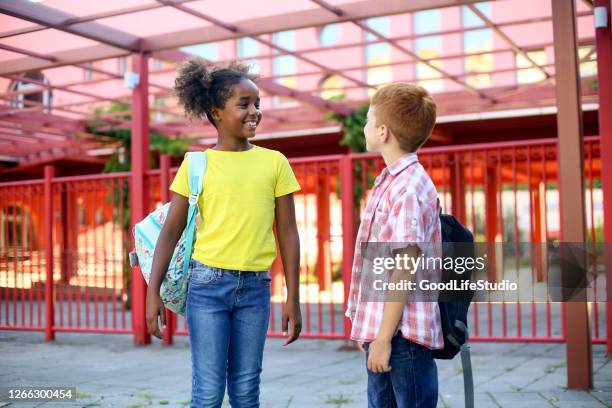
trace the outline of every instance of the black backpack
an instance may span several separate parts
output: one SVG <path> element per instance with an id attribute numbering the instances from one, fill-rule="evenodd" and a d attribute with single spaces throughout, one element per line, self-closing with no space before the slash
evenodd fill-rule
<path id="1" fill-rule="evenodd" d="M 467 315 L 473 292 L 467 291 L 460 292 L 454 291 L 445 292 L 441 291 L 439 295 L 439 305 L 444 345 L 443 349 L 433 351 L 433 357 L 437 359 L 453 359 L 459 352 L 462 346 L 468 339 L 467 325 Z M 440 214 L 442 238 L 442 258 L 474 257 L 473 234 L 467 229 L 452 215 Z M 447 282 L 459 279 L 470 279 L 472 270 L 466 270 L 462 275 L 458 275 L 453 272 L 444 270 L 442 274 L 442 282 Z"/>
<path id="2" fill-rule="evenodd" d="M 467 317 L 469 306 L 473 296 L 473 292 L 467 291 L 458 294 L 439 293 L 442 300 L 438 302 L 440 311 L 442 330 L 444 341 L 444 348 L 440 350 L 432 350 L 432 356 L 437 359 L 451 359 L 460 352 L 464 382 L 464 399 L 466 408 L 474 408 L 474 389 L 470 353 L 468 342 Z M 442 238 L 442 257 L 448 257 L 469 256 L 474 257 L 473 235 L 452 215 L 440 214 Z M 441 278 L 445 282 L 458 278 L 454 272 L 444 271 Z M 470 279 L 472 270 L 467 270 L 461 275 L 461 279 Z M 457 245 L 452 243 L 465 243 Z"/>

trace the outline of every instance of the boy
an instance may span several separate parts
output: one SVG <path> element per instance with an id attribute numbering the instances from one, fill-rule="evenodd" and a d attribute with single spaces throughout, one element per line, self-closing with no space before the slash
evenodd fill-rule
<path id="1" fill-rule="evenodd" d="M 435 124 L 436 106 L 428 92 L 420 86 L 404 83 L 395 83 L 379 89 L 372 98 L 364 131 L 368 151 L 381 153 L 387 166 L 377 178 L 366 205 L 357 237 L 351 284 L 346 315 L 352 320 L 351 339 L 357 341 L 361 350 L 366 352 L 368 379 L 368 403 L 370 408 L 389 407 L 436 407 L 438 391 L 437 368 L 430 351 L 443 347 L 439 310 L 436 302 L 406 301 L 407 296 L 401 295 L 401 301 L 373 301 L 367 299 L 367 290 L 371 291 L 372 269 L 365 267 L 362 243 L 385 242 L 392 243 L 393 256 L 418 257 L 424 244 L 441 243 L 438 194 L 432 181 L 419 162 L 415 151 L 427 140 Z M 410 271 L 396 269 L 391 279 L 411 278 Z"/>

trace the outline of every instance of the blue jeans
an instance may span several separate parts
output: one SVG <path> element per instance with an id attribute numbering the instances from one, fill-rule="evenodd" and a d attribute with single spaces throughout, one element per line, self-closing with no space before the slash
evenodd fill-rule
<path id="1" fill-rule="evenodd" d="M 390 361 L 391 371 L 387 373 L 375 373 L 368 370 L 368 380 L 367 391 L 369 408 L 435 408 L 437 404 L 438 390 L 437 368 L 430 349 L 396 335 L 392 340 Z M 365 343 L 366 355 L 366 362 L 369 355 L 369 343 Z"/>
<path id="2" fill-rule="evenodd" d="M 191 273 L 187 301 L 187 319 L 191 346 L 192 366 L 192 394 L 191 407 L 204 408 L 221 407 L 227 384 L 230 403 L 233 408 L 248 408 L 259 407 L 259 389 L 264 345 L 269 322 L 270 306 L 270 274 L 266 272 L 247 272 L 221 269 L 208 266 L 192 260 L 190 265 Z"/>

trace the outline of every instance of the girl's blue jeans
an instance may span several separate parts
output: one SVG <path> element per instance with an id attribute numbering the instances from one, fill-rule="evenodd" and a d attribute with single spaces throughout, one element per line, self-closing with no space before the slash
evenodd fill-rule
<path id="1" fill-rule="evenodd" d="M 259 389 L 264 345 L 269 322 L 270 304 L 270 274 L 266 272 L 248 272 L 210 267 L 192 259 L 190 266 L 191 271 L 186 310 L 191 347 L 192 363 L 192 394 L 191 407 L 206 408 L 221 407 L 227 383 L 230 405 L 234 408 L 248 408 L 259 407 Z"/>

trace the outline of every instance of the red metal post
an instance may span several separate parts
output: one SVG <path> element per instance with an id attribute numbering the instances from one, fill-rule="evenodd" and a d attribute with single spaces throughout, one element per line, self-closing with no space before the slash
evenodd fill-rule
<path id="1" fill-rule="evenodd" d="M 148 56 L 144 54 L 133 54 L 133 71 L 139 75 L 139 84 L 133 89 L 132 102 L 132 122 L 131 155 L 132 167 L 130 201 L 130 223 L 132 227 L 146 216 L 148 207 L 147 203 L 148 197 L 148 192 L 145 187 L 145 173 L 149 165 L 149 122 L 148 99 Z M 131 269 L 132 318 L 135 344 L 140 345 L 150 344 L 151 338 L 147 331 L 145 314 L 146 306 L 146 283 L 138 266 Z"/>
<path id="2" fill-rule="evenodd" d="M 496 174 L 496 167 L 487 165 L 483 166 L 485 198 L 485 236 L 490 255 L 488 262 L 489 267 L 488 272 L 488 278 L 491 283 L 497 281 L 497 256 L 498 228 L 499 219 L 498 208 L 498 186 Z M 502 166 L 499 162 L 497 165 Z"/>
<path id="3" fill-rule="evenodd" d="M 544 182 L 540 181 L 535 186 L 533 190 L 533 203 L 532 207 L 533 219 L 533 227 L 531 231 L 531 241 L 534 245 L 533 262 L 532 260 L 536 274 L 535 278 L 537 282 L 544 282 L 547 276 L 546 249 L 546 244 L 547 240 L 545 219 L 546 215 L 546 209 L 544 203 L 544 196 L 546 193 L 546 187 Z"/>
<path id="4" fill-rule="evenodd" d="M 353 259 L 355 246 L 354 203 L 353 172 L 352 159 L 350 155 L 345 155 L 340 160 L 340 177 L 342 216 L 343 248 L 342 267 L 342 276 L 344 287 L 344 303 L 343 312 L 347 310 Z M 344 317 L 344 338 L 349 340 L 351 328 L 351 324 L 350 319 Z"/>
<path id="5" fill-rule="evenodd" d="M 453 214 L 461 223 L 466 224 L 466 215 L 465 178 L 464 169 L 461 163 L 461 153 L 455 152 L 453 155 L 453 164 L 450 168 L 451 176 L 451 184 L 452 210 Z"/>
<path id="6" fill-rule="evenodd" d="M 160 156 L 160 195 L 161 201 L 165 203 L 170 201 L 170 195 L 169 191 L 170 181 L 170 173 L 171 159 L 169 155 L 164 154 Z M 176 315 L 168 309 L 166 309 L 166 325 L 163 334 L 163 345 L 173 345 L 173 337 L 175 325 Z"/>
<path id="7" fill-rule="evenodd" d="M 598 70 L 599 120 L 600 149 L 604 218 L 604 243 L 612 243 L 612 117 L 610 113 L 612 109 L 612 39 L 611 0 L 595 0 L 594 7 L 602 7 L 606 10 L 607 18 L 607 27 L 596 28 L 596 46 Z M 606 249 L 604 252 L 607 277 L 606 325 L 607 331 L 607 354 L 612 356 L 612 255 Z"/>
<path id="8" fill-rule="evenodd" d="M 551 0 L 553 21 L 557 108 L 557 124 L 559 140 L 558 149 L 558 172 L 561 224 L 561 241 L 568 243 L 584 242 L 585 234 L 585 211 L 583 147 L 583 140 L 580 85 L 578 71 L 576 16 L 575 15 L 575 0 Z M 586 302 L 570 301 L 565 304 L 565 315 L 567 350 L 567 371 L 568 389 L 592 389 L 593 379 L 591 339 L 588 308 Z M 565 271 L 563 267 L 560 272 L 565 275 Z M 564 280 L 572 276 L 562 276 Z"/>
<path id="9" fill-rule="evenodd" d="M 45 285 L 45 341 L 54 341 L 54 292 L 53 265 L 54 261 L 53 246 L 53 199 L 52 180 L 54 176 L 54 168 L 51 164 L 44 167 L 44 191 L 45 213 L 45 270 L 46 274 Z"/>
<path id="10" fill-rule="evenodd" d="M 331 175 L 327 173 L 318 175 L 317 202 L 317 230 L 318 234 L 317 238 L 318 244 L 317 267 L 319 291 L 331 291 L 332 281 L 332 277 L 330 257 L 330 193 L 329 185 L 331 182 Z M 319 174 L 320 172 L 319 165 L 317 167 Z"/>

